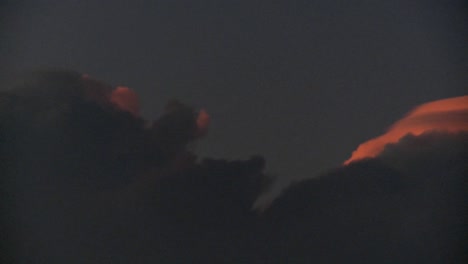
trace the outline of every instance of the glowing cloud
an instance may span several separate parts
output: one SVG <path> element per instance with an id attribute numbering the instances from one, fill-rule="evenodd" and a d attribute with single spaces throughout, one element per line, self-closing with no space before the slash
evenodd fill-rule
<path id="1" fill-rule="evenodd" d="M 382 152 L 387 144 L 398 142 L 404 135 L 412 134 L 417 136 L 425 132 L 432 131 L 440 131 L 451 132 L 468 131 L 468 96 L 463 96 L 439 100 L 423 104 L 417 107 L 413 110 L 405 117 L 392 125 L 385 134 L 360 144 L 349 159 L 344 162 L 345 165 L 358 160 L 375 157 Z"/>
<path id="2" fill-rule="evenodd" d="M 116 105 L 119 109 L 129 112 L 136 116 L 139 116 L 140 109 L 138 95 L 133 91 L 127 87 L 121 86 L 120 86 L 113 90 L 110 97 L 110 101 Z"/>
<path id="3" fill-rule="evenodd" d="M 210 123 L 210 117 L 207 112 L 203 109 L 201 109 L 198 114 L 196 122 L 197 126 L 197 135 L 199 136 L 203 136 L 207 133 L 208 127 Z"/>

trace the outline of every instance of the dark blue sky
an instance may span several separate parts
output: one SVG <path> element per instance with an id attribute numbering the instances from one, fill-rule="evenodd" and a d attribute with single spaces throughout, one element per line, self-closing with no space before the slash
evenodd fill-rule
<path id="1" fill-rule="evenodd" d="M 14 71 L 44 67 L 58 67 L 83 72 L 109 83 L 129 86 L 140 94 L 144 117 L 152 120 L 159 115 L 165 103 L 172 98 L 206 109 L 213 118 L 209 135 L 195 147 L 202 156 L 246 158 L 252 154 L 262 154 L 267 158 L 267 170 L 289 178 L 312 176 L 347 159 L 358 144 L 379 134 L 413 107 L 427 101 L 466 94 L 468 83 L 468 13 L 463 1 L 334 1 L 168 1 L 21 1 L 2 7 L 0 59 L 2 76 Z"/>

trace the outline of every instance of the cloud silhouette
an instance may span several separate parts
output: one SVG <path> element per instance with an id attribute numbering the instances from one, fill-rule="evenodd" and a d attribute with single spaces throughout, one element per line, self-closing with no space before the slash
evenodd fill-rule
<path id="1" fill-rule="evenodd" d="M 169 102 L 160 118 L 150 121 L 139 116 L 136 95 L 127 88 L 116 88 L 77 73 L 55 71 L 35 73 L 20 79 L 0 94 L 0 175 L 2 220 L 1 229 L 2 263 L 326 263 L 358 262 L 363 263 L 464 263 L 466 243 L 466 206 L 468 202 L 465 192 L 468 154 L 468 133 L 439 131 L 405 136 L 386 146 L 375 157 L 354 162 L 327 172 L 316 178 L 297 182 L 287 189 L 263 212 L 252 211 L 253 202 L 271 185 L 272 179 L 263 173 L 267 162 L 260 156 L 232 161 L 214 158 L 200 158 L 186 146 L 206 133 L 210 118 L 205 110 L 197 110 L 176 100 Z M 445 121 L 447 116 L 438 110 L 434 113 L 421 113 L 411 119 L 410 124 Z M 449 108 L 451 122 L 464 122 L 465 112 Z"/>
<path id="2" fill-rule="evenodd" d="M 133 259 L 138 251 L 147 251 L 151 259 L 164 259 L 165 254 L 175 254 L 176 246 L 165 253 L 154 249 L 160 243 L 178 243 L 177 232 L 195 232 L 199 226 L 209 227 L 213 232 L 229 225 L 244 225 L 255 215 L 250 206 L 269 182 L 263 172 L 265 162 L 262 157 L 255 156 L 245 161 L 230 161 L 219 159 L 205 159 L 200 161 L 187 147 L 189 143 L 202 137 L 207 131 L 210 119 L 205 109 L 198 111 L 178 101 L 169 102 L 160 118 L 152 121 L 143 120 L 138 114 L 137 95 L 126 87 L 115 88 L 78 73 L 57 71 L 32 73 L 14 82 L 0 94 L 0 168 L 2 192 L 2 210 L 6 214 L 2 221 L 2 244 L 10 254 L 4 257 L 4 261 L 44 263 L 101 263 L 110 259 Z M 146 231 L 139 228 L 147 225 L 148 221 L 155 223 L 149 228 L 155 238 L 148 241 L 149 245 L 136 248 L 131 246 L 115 251 L 119 243 L 127 244 L 129 240 L 138 245 L 146 240 Z M 163 234 L 170 238 L 162 238 L 157 234 Z M 131 240 L 139 236 L 141 241 Z M 193 234 L 186 234 L 193 240 Z"/>
<path id="3" fill-rule="evenodd" d="M 375 158 L 355 162 L 327 173 L 318 178 L 306 180 L 293 185 L 284 192 L 266 212 L 264 233 L 268 234 L 265 239 L 273 244 L 267 247 L 281 249 L 275 252 L 264 247 L 265 254 L 270 256 L 274 263 L 294 262 L 299 263 L 412 263 L 416 262 L 433 263 L 462 263 L 467 259 L 463 249 L 468 244 L 465 238 L 467 218 L 466 206 L 468 201 L 465 188 L 466 184 L 468 152 L 468 133 L 425 133 L 419 136 L 410 135 L 391 145 Z"/>

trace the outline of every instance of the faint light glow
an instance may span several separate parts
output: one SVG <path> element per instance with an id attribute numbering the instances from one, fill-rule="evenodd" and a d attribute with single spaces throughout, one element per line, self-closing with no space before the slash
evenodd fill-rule
<path id="1" fill-rule="evenodd" d="M 429 131 L 438 131 L 453 132 L 468 131 L 468 96 L 463 96 L 439 100 L 423 104 L 417 107 L 407 114 L 407 116 L 392 125 L 385 134 L 367 141 L 359 145 L 350 158 L 344 162 L 345 165 L 362 159 L 375 157 L 384 150 L 385 145 L 398 142 L 403 137 L 408 134 L 412 134 L 416 136 Z"/>
<path id="2" fill-rule="evenodd" d="M 120 86 L 113 90 L 110 97 L 110 101 L 116 105 L 119 109 L 132 113 L 135 117 L 140 115 L 140 109 L 138 95 L 133 91 L 127 87 L 121 86 Z"/>
<path id="3" fill-rule="evenodd" d="M 208 113 L 203 109 L 202 109 L 198 112 L 197 121 L 196 119 L 197 129 L 197 134 L 199 137 L 203 136 L 207 133 L 210 122 L 210 117 Z"/>

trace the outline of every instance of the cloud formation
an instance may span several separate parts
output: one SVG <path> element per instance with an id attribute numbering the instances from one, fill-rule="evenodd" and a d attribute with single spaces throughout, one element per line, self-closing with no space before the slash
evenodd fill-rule
<path id="1" fill-rule="evenodd" d="M 0 263 L 312 263 L 463 263 L 465 244 L 467 199 L 465 193 L 468 152 L 468 133 L 429 132 L 418 135 L 408 135 L 385 147 L 375 158 L 353 162 L 325 173 L 320 177 L 295 183 L 260 213 L 252 210 L 252 204 L 273 181 L 263 173 L 267 162 L 260 155 L 241 160 L 229 160 L 214 158 L 199 158 L 188 146 L 206 133 L 210 118 L 205 110 L 197 110 L 176 100 L 167 104 L 160 118 L 149 121 L 135 114 L 137 109 L 136 96 L 126 88 L 116 88 L 79 74 L 63 72 L 45 72 L 22 79 L 0 95 L 0 201 L 2 216 L 0 227 L 2 253 Z M 435 121 L 435 114 L 428 117 Z"/>
<path id="2" fill-rule="evenodd" d="M 465 207 L 468 203 L 465 189 L 468 172 L 468 132 L 455 133 L 439 132 L 437 133 L 424 133 L 418 136 L 410 135 L 389 146 L 375 158 L 357 161 L 324 174 L 320 177 L 296 183 L 286 190 L 265 213 L 265 230 L 276 230 L 264 238 L 271 242 L 267 245 L 272 248 L 282 248 L 281 252 L 269 251 L 274 263 L 408 263 L 462 263 L 468 259 L 463 249 L 467 246 L 466 236 L 468 217 Z"/>
<path id="3" fill-rule="evenodd" d="M 121 86 L 120 86 L 113 90 L 110 97 L 110 101 L 115 104 L 121 109 L 129 112 L 136 116 L 139 116 L 140 112 L 139 100 L 137 94 L 133 91 L 127 87 Z"/>
<path id="4" fill-rule="evenodd" d="M 3 255 L 2 263 L 9 262 L 58 263 L 101 263 L 107 261 L 116 244 L 130 241 L 141 248 L 128 247 L 112 253 L 111 259 L 133 258 L 138 250 L 147 251 L 152 260 L 164 259 L 164 252 L 153 249 L 160 243 L 179 243 L 173 230 L 189 230 L 198 232 L 197 226 L 210 226 L 214 232 L 233 220 L 242 225 L 254 215 L 251 205 L 269 182 L 263 172 L 265 161 L 260 157 L 235 161 L 216 159 L 200 160 L 186 145 L 206 135 L 210 119 L 206 110 L 198 111 L 178 101 L 170 101 L 159 119 L 151 121 L 143 120 L 138 114 L 138 103 L 136 94 L 126 87 L 113 87 L 86 76 L 72 72 L 48 71 L 34 73 L 15 81 L 0 94 L 0 166 L 2 202 L 2 246 L 8 247 L 9 256 Z M 155 239 L 146 247 L 143 236 L 149 229 Z M 154 223 L 143 231 L 139 226 L 147 226 L 147 221 Z M 112 238 L 108 237 L 110 233 L 122 235 Z M 170 238 L 161 239 L 161 234 Z"/>
<path id="5" fill-rule="evenodd" d="M 442 131 L 451 132 L 468 131 L 468 96 L 461 96 L 459 97 L 444 99 L 426 103 L 417 107 L 413 110 L 405 117 L 391 126 L 385 134 L 360 144 L 349 159 L 344 162 L 345 165 L 355 161 L 367 158 L 372 158 L 376 156 L 384 150 L 385 145 L 396 142 L 407 134 L 419 135 L 428 131 Z"/>

